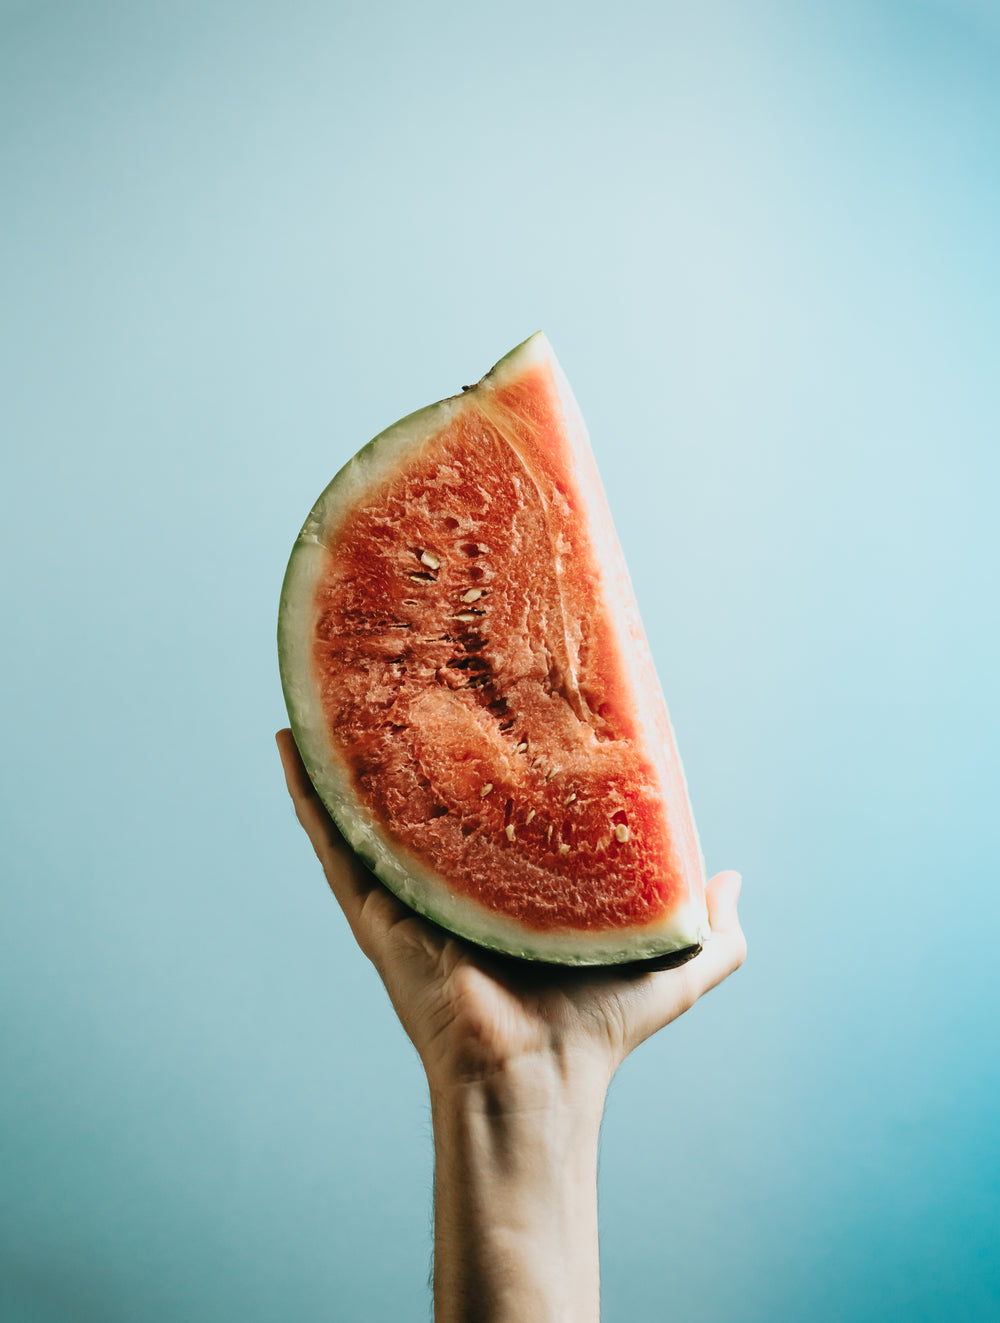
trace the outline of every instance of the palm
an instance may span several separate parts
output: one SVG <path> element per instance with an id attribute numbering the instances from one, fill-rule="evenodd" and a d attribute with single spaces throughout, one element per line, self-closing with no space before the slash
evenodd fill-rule
<path id="1" fill-rule="evenodd" d="M 290 792 L 297 812 L 360 945 L 379 970 L 395 1009 L 430 1074 L 440 1067 L 478 1075 L 504 1062 L 547 1050 L 585 1052 L 603 1062 L 609 1076 L 635 1045 L 677 1016 L 742 962 L 745 947 L 734 909 L 739 880 L 732 874 L 719 874 L 709 885 L 709 907 L 714 936 L 709 948 L 689 964 L 669 969 L 630 968 L 585 970 L 530 964 L 494 955 L 457 939 L 421 919 L 393 897 L 351 853 L 316 795 L 299 758 L 290 731 L 278 736 Z"/>

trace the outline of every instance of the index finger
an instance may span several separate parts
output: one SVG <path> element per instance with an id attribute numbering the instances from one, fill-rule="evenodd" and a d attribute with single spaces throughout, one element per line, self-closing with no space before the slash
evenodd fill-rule
<path id="1" fill-rule="evenodd" d="M 324 869 L 328 882 L 352 929 L 357 933 L 365 900 L 378 883 L 353 853 L 330 816 L 314 787 L 299 753 L 291 729 L 277 731 L 276 740 L 288 790 L 298 819 L 306 833 Z"/>

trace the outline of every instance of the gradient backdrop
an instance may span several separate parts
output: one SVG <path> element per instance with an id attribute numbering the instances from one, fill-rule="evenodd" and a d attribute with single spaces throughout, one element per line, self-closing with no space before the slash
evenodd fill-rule
<path id="1" fill-rule="evenodd" d="M 605 1323 L 943 1323 L 1000 1320 L 1000 956 L 997 499 L 1000 386 L 1000 8 L 990 0 L 696 0 L 661 3 L 354 4 L 302 0 L 0 0 L 2 319 L 3 919 L 0 928 L 0 1315 L 6 1323 L 315 1323 L 426 1318 L 432 1160 L 423 1078 L 372 971 L 355 951 L 285 798 L 271 734 L 284 721 L 273 643 L 277 593 L 290 545 L 313 499 L 349 454 L 399 415 L 456 390 L 539 326 L 551 336 L 588 419 L 682 747 L 709 867 L 741 867 L 751 954 L 743 972 L 625 1065 L 609 1100 L 601 1166 Z"/>

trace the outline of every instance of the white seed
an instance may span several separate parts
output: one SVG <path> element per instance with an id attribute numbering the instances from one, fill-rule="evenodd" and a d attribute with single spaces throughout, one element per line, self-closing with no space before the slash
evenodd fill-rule
<path id="1" fill-rule="evenodd" d="M 614 828 L 614 834 L 617 841 L 623 844 L 627 842 L 629 838 L 629 829 L 627 825 L 623 824 L 616 824 Z"/>
<path id="2" fill-rule="evenodd" d="M 561 855 L 565 855 L 569 853 L 570 847 L 567 843 L 561 843 L 558 848 L 559 854 Z"/>
<path id="3" fill-rule="evenodd" d="M 526 818 L 526 825 L 530 825 L 536 815 L 536 809 L 532 809 L 527 812 Z"/>
<path id="4" fill-rule="evenodd" d="M 475 622 L 479 617 L 473 613 L 459 613 L 452 618 L 462 622 L 469 623 Z"/>
<path id="5" fill-rule="evenodd" d="M 550 824 L 547 829 L 547 840 L 551 841 L 553 830 L 553 826 Z"/>
<path id="6" fill-rule="evenodd" d="M 537 768 L 541 765 L 543 760 L 541 756 L 535 758 L 532 764 L 533 769 Z"/>
<path id="7" fill-rule="evenodd" d="M 508 841 L 514 841 L 515 828 L 513 823 L 506 825 L 505 831 Z"/>
<path id="8" fill-rule="evenodd" d="M 440 560 L 429 552 L 425 550 L 421 552 L 420 561 L 430 569 L 435 570 L 440 569 Z"/>
<path id="9" fill-rule="evenodd" d="M 482 590 L 477 588 L 472 588 L 461 595 L 461 602 L 468 604 L 477 601 L 482 595 Z"/>
<path id="10" fill-rule="evenodd" d="M 570 793 L 564 800 L 564 805 L 568 805 L 574 802 L 577 798 L 576 793 Z"/>
<path id="11" fill-rule="evenodd" d="M 490 794 L 493 788 L 493 783 L 488 782 L 483 785 L 480 791 L 480 797 L 484 798 Z"/>
<path id="12" fill-rule="evenodd" d="M 555 768 L 552 768 L 546 773 L 545 778 L 546 782 L 550 782 L 557 773 L 559 769 Z"/>
<path id="13" fill-rule="evenodd" d="M 516 753 L 520 753 L 527 749 L 527 742 L 522 741 L 515 746 L 514 751 Z"/>

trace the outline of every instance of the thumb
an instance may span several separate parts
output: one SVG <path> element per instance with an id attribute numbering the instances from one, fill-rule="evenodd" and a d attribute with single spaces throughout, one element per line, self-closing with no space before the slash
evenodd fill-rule
<path id="1" fill-rule="evenodd" d="M 734 870 L 727 870 L 716 875 L 711 879 L 706 889 L 706 897 L 710 927 L 713 935 L 729 934 L 740 931 L 738 912 L 738 901 L 742 885 L 742 876 Z"/>

